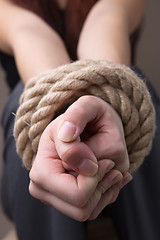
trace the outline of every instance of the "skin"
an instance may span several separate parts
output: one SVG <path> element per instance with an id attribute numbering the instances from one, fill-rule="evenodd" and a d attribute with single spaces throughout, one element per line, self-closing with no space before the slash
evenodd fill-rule
<path id="1" fill-rule="evenodd" d="M 30 177 L 32 180 L 30 184 L 30 191 L 33 196 L 50 205 L 55 207 L 67 215 L 79 221 L 83 221 L 96 218 L 105 206 L 112 203 L 116 199 L 121 188 L 132 179 L 131 175 L 127 172 L 129 165 L 128 156 L 125 145 L 122 125 L 118 116 L 112 108 L 102 100 L 93 96 L 85 96 L 80 98 L 69 107 L 66 112 L 50 123 L 43 133 L 41 138 L 37 155 L 30 173 Z M 73 124 L 69 127 L 67 124 L 67 131 L 61 128 L 67 122 Z M 88 129 L 85 129 L 87 123 L 89 123 Z M 122 169 L 122 173 L 115 169 Z M 115 145 L 118 146 L 115 152 Z M 81 142 L 79 138 L 81 135 Z M 86 102 L 88 103 L 86 107 Z"/>
<path id="2" fill-rule="evenodd" d="M 69 107 L 67 111 L 52 122 L 45 130 L 41 138 L 37 155 L 30 173 L 30 184 L 29 188 L 30 192 L 33 196 L 50 205 L 55 207 L 67 215 L 77 220 L 82 221 L 96 218 L 103 208 L 114 201 L 117 197 L 120 189 L 132 179 L 131 175 L 127 172 L 129 167 L 129 161 L 125 144 L 122 124 L 118 115 L 112 107 L 99 98 L 92 96 L 83 96 Z M 45 21 L 35 14 L 27 10 L 13 4 L 8 0 L 0 0 L 0 49 L 9 55 L 14 55 L 19 73 L 24 84 L 32 77 L 38 75 L 47 70 L 55 68 L 66 63 L 70 63 L 70 59 L 63 41 L 60 37 Z M 92 8 L 87 17 L 81 32 L 77 48 L 78 59 L 102 59 L 130 66 L 130 35 L 138 26 L 141 20 L 145 4 L 145 0 L 101 0 Z M 65 7 L 63 0 L 60 6 Z"/>
<path id="3" fill-rule="evenodd" d="M 0 27 L 1 31 L 0 40 L 0 49 L 5 52 L 12 55 L 15 57 L 18 69 L 23 82 L 25 82 L 32 77 L 38 75 L 46 70 L 51 69 L 63 64 L 70 62 L 70 58 L 66 50 L 65 44 L 57 33 L 44 21 L 35 14 L 12 4 L 9 0 L 0 0 Z M 128 65 L 130 64 L 130 49 L 129 36 L 136 28 L 140 22 L 144 8 L 145 0 L 112 0 L 100 0 L 93 8 L 88 15 L 83 27 L 77 48 L 78 58 L 82 59 L 86 58 L 91 59 L 103 59 Z M 30 56 L 34 51 L 34 55 Z M 57 58 L 53 58 L 55 54 Z"/>

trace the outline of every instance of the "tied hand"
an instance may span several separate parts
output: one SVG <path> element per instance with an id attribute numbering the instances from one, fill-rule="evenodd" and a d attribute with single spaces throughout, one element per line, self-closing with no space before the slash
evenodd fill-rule
<path id="1" fill-rule="evenodd" d="M 125 143 L 122 123 L 118 115 L 111 106 L 99 98 L 92 96 L 83 96 L 71 105 L 66 112 L 51 122 L 42 134 L 37 154 L 30 173 L 30 193 L 36 198 L 56 208 L 65 214 L 77 220 L 82 221 L 96 218 L 103 208 L 115 201 L 121 188 L 125 185 L 132 179 L 131 175 L 127 172 L 129 167 L 129 161 Z"/>

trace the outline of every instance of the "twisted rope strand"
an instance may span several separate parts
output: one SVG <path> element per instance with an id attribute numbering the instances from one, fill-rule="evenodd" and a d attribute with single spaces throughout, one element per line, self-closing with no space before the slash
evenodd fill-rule
<path id="1" fill-rule="evenodd" d="M 14 134 L 16 141 L 17 151 L 21 157 L 25 166 L 30 169 L 38 148 L 39 140 L 43 131 L 52 119 L 64 112 L 66 108 L 81 96 L 86 95 L 94 95 L 101 98 L 105 101 L 111 104 L 113 108 L 117 111 L 121 118 L 123 123 L 125 136 L 130 162 L 130 171 L 134 171 L 142 163 L 145 156 L 149 154 L 152 145 L 152 141 L 155 130 L 155 111 L 148 91 L 142 80 L 129 68 L 123 65 L 111 63 L 106 61 L 81 60 L 70 64 L 64 65 L 56 69 L 47 72 L 30 80 L 26 85 L 23 93 L 20 99 L 20 105 L 16 115 L 14 130 Z M 31 126 L 30 128 L 26 125 L 24 121 L 28 122 Z"/>

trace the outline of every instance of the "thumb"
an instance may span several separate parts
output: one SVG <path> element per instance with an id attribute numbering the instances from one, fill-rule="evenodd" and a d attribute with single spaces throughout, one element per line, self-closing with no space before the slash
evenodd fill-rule
<path id="1" fill-rule="evenodd" d="M 104 113 L 105 109 L 104 107 L 106 103 L 102 100 L 96 97 L 92 96 L 82 96 L 70 106 L 62 116 L 60 123 L 58 127 L 58 137 L 61 141 L 66 142 L 70 142 L 78 138 L 83 131 L 87 124 L 93 122 L 97 122 L 101 117 Z"/>
<path id="2" fill-rule="evenodd" d="M 85 143 L 80 141 L 80 135 L 84 130 L 87 124 L 95 119 L 100 110 L 95 99 L 91 96 L 84 96 L 80 98 L 69 107 L 65 113 L 60 116 L 56 119 L 56 129 L 57 130 L 53 131 L 54 135 L 54 140 L 57 152 L 62 161 L 63 161 L 71 168 L 79 173 L 83 175 L 88 175 L 92 176 L 95 175 L 98 169 L 98 165 L 97 160 L 93 152 L 90 147 L 85 144 Z"/>
<path id="3" fill-rule="evenodd" d="M 72 123 L 71 125 L 68 121 L 67 124 L 65 122 L 63 125 L 59 131 L 54 136 L 54 140 L 57 153 L 60 158 L 63 162 L 65 167 L 67 165 L 67 169 L 71 169 L 77 172 L 82 175 L 93 176 L 97 173 L 98 167 L 97 159 L 96 158 L 92 150 L 84 143 L 80 141 L 80 138 L 76 131 L 76 126 L 74 127 Z M 74 140 L 71 140 L 76 136 L 78 137 Z M 61 136 L 63 136 L 63 141 L 61 140 Z M 59 132 L 60 131 L 61 131 L 60 135 Z"/>

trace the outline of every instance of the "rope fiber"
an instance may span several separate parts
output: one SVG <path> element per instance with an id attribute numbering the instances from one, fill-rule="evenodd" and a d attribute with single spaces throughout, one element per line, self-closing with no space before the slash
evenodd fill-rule
<path id="1" fill-rule="evenodd" d="M 82 60 L 64 65 L 50 71 L 44 73 L 37 77 L 30 79 L 26 85 L 20 99 L 20 105 L 16 114 L 14 129 L 14 136 L 16 140 L 16 146 L 18 154 L 20 155 L 26 168 L 30 169 L 33 161 L 37 152 L 39 141 L 42 133 L 48 124 L 55 118 L 66 110 L 68 106 L 78 99 L 80 96 L 87 95 L 93 95 L 98 97 L 111 104 L 113 108 L 117 111 L 121 118 L 123 123 L 126 143 L 130 161 L 130 170 L 131 172 L 137 169 L 141 164 L 150 151 L 155 130 L 155 111 L 148 91 L 145 84 L 130 68 L 126 66 L 105 61 Z"/>

